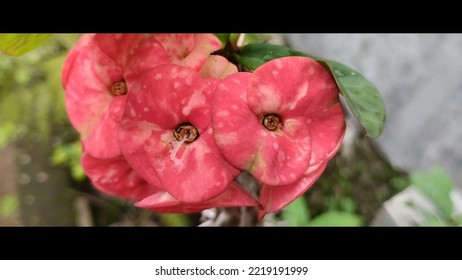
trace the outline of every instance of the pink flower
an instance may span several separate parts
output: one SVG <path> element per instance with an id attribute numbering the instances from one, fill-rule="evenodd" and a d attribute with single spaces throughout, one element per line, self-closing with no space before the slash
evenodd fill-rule
<path id="1" fill-rule="evenodd" d="M 168 53 L 171 63 L 190 68 L 197 71 L 201 69 L 206 62 L 210 54 L 220 49 L 222 45 L 219 39 L 214 34 L 154 34 L 153 37 L 159 41 Z"/>
<path id="2" fill-rule="evenodd" d="M 315 61 L 304 57 L 286 57 L 267 62 L 252 73 L 240 73 L 229 76 L 218 85 L 213 107 L 212 120 L 217 145 L 224 156 L 232 165 L 251 174 L 263 184 L 260 199 L 264 213 L 277 211 L 298 197 L 312 185 L 321 174 L 327 162 L 338 150 L 345 131 L 344 113 L 338 98 L 338 89 L 330 73 Z"/>
<path id="3" fill-rule="evenodd" d="M 213 198 L 224 192 L 239 172 L 225 161 L 220 154 L 216 146 L 211 125 L 210 105 L 217 80 L 202 78 L 195 70 L 175 65 L 161 65 L 144 74 L 133 84 L 121 125 L 119 136 L 122 151 L 128 162 L 141 177 L 169 193 L 175 199 L 184 202 L 193 203 L 202 202 Z M 153 178 L 151 174 L 156 174 L 160 184 Z"/>
<path id="4" fill-rule="evenodd" d="M 126 100 L 126 94 L 130 90 L 131 84 L 142 72 L 169 61 L 167 54 L 160 43 L 150 36 L 142 34 L 92 34 L 82 36 L 70 52 L 65 62 L 62 75 L 62 81 L 66 94 L 66 108 L 71 123 L 81 135 L 81 139 L 87 153 L 97 158 L 113 158 L 121 155 L 117 137 L 119 122 L 123 112 Z"/>

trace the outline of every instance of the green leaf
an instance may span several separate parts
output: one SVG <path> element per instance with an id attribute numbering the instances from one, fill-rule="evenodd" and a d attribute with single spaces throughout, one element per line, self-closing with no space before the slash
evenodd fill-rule
<path id="1" fill-rule="evenodd" d="M 429 171 L 419 171 L 413 172 L 410 176 L 411 180 L 411 184 L 438 207 L 448 220 L 451 220 L 453 209 L 453 205 L 450 196 L 453 186 L 453 182 L 450 176 L 446 173 L 444 169 L 440 167 L 434 167 Z"/>
<path id="2" fill-rule="evenodd" d="M 247 33 L 243 33 L 244 36 L 242 45 L 244 46 L 249 44 L 253 44 L 265 42 L 271 39 L 272 35 L 270 34 L 265 34 Z"/>
<path id="3" fill-rule="evenodd" d="M 332 211 L 328 211 L 318 216 L 308 223 L 309 226 L 361 226 L 363 222 L 361 217 L 355 214 L 347 212 Z"/>
<path id="4" fill-rule="evenodd" d="M 182 214 L 158 214 L 159 219 L 161 222 L 163 226 L 181 227 L 190 226 L 190 222 L 188 219 L 188 215 Z"/>
<path id="5" fill-rule="evenodd" d="M 367 135 L 371 138 L 378 138 L 382 133 L 385 123 L 386 117 L 384 103 L 380 94 L 380 93 L 373 83 L 368 80 L 359 73 L 351 68 L 338 62 L 328 60 L 324 60 L 319 62 L 321 62 L 329 68 L 334 77 L 341 92 L 345 99 L 350 110 L 366 131 Z"/>
<path id="6" fill-rule="evenodd" d="M 222 44 L 222 48 L 220 49 L 224 49 L 228 41 L 229 37 L 230 34 L 228 33 L 214 33 L 215 36 L 219 39 Z"/>
<path id="7" fill-rule="evenodd" d="M 251 70 L 254 70 L 266 62 L 278 58 L 289 56 L 303 56 L 314 59 L 324 65 L 332 74 L 340 90 L 346 101 L 349 108 L 355 117 L 363 127 L 370 138 L 376 138 L 380 136 L 384 128 L 386 117 L 384 103 L 376 86 L 355 70 L 347 66 L 337 62 L 313 56 L 291 49 L 287 47 L 263 43 L 261 44 L 250 44 L 244 47 L 236 57 L 237 61 L 243 66 Z"/>
<path id="8" fill-rule="evenodd" d="M 432 215 L 428 215 L 424 221 L 421 225 L 422 226 L 426 226 L 426 227 L 430 226 L 434 226 L 438 227 L 443 226 L 449 226 L 449 224 L 444 220 L 436 216 Z"/>
<path id="9" fill-rule="evenodd" d="M 8 55 L 13 56 L 19 56 L 24 54 L 38 47 L 47 41 L 51 36 L 51 34 L 0 34 L 0 51 Z"/>
<path id="10" fill-rule="evenodd" d="M 462 226 L 462 214 L 458 214 L 454 216 L 453 219 L 454 223 L 459 226 Z"/>
<path id="11" fill-rule="evenodd" d="M 241 51 L 236 56 L 237 61 L 242 65 L 252 70 L 254 70 L 263 64 L 271 60 L 278 58 L 289 56 L 304 56 L 314 58 L 314 57 L 295 50 L 289 48 L 284 46 L 268 44 L 266 43 L 260 43 L 258 44 L 249 44 L 243 47 Z M 246 65 L 246 63 L 249 59 L 252 60 L 259 59 L 259 64 Z"/>
<path id="12" fill-rule="evenodd" d="M 305 198 L 302 196 L 294 201 L 290 204 L 284 208 L 282 212 L 283 218 L 288 226 L 305 226 L 308 224 L 309 218 L 309 210 L 306 203 Z"/>
<path id="13" fill-rule="evenodd" d="M 238 40 L 242 33 L 230 33 L 229 35 L 229 39 L 230 43 L 234 46 L 236 46 L 237 40 Z"/>
<path id="14" fill-rule="evenodd" d="M 356 211 L 357 207 L 355 200 L 350 197 L 342 197 L 339 201 L 339 205 L 341 210 L 352 213 Z"/>
<path id="15" fill-rule="evenodd" d="M 1 198 L 0 199 L 0 216 L 5 217 L 9 217 L 14 214 L 14 213 L 18 208 L 18 200 L 15 194 L 10 193 L 8 194 L 7 194 Z"/>

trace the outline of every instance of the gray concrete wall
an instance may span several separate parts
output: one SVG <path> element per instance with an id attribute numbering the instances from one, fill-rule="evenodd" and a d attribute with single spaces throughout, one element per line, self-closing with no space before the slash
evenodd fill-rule
<path id="1" fill-rule="evenodd" d="M 288 41 L 294 48 L 314 55 L 336 60 L 356 69 L 378 86 L 384 98 L 387 114 L 387 123 L 383 134 L 377 141 L 380 147 L 395 166 L 410 171 L 418 169 L 425 169 L 433 165 L 440 165 L 448 171 L 455 180 L 458 186 L 462 186 L 462 34 L 286 34 Z"/>

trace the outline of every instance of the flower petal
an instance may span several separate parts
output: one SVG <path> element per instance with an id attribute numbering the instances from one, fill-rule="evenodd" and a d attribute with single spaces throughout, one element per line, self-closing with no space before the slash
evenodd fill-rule
<path id="1" fill-rule="evenodd" d="M 82 139 L 86 139 L 93 128 L 97 123 L 113 98 L 110 88 L 114 81 L 119 81 L 123 79 L 123 69 L 97 47 L 93 44 L 85 44 L 79 52 L 75 51 L 73 54 L 78 53 L 76 57 L 70 56 L 66 61 L 64 66 L 65 70 L 63 75 L 67 77 L 63 85 L 66 92 L 66 109 L 71 123 L 77 131 L 82 134 Z M 81 46 L 78 43 L 77 47 Z M 68 67 L 67 65 L 73 65 Z"/>
<path id="2" fill-rule="evenodd" d="M 84 152 L 81 162 L 83 168 L 95 187 L 102 192 L 112 195 L 127 199 L 136 200 L 140 200 L 153 194 L 159 191 L 158 189 L 141 179 L 128 164 L 123 157 L 119 157 L 111 159 L 101 159 L 95 158 Z"/>
<path id="3" fill-rule="evenodd" d="M 79 55 L 82 49 L 86 49 L 85 48 L 91 41 L 94 34 L 87 34 L 79 38 L 74 46 L 69 52 L 65 60 L 62 71 L 61 79 L 62 85 L 66 85 L 68 82 L 70 71 L 73 67 L 75 60 Z"/>
<path id="4" fill-rule="evenodd" d="M 167 53 L 163 47 L 158 41 L 153 38 L 148 38 L 140 44 L 129 58 L 125 70 L 125 79 L 129 86 L 138 76 L 151 69 L 159 65 L 170 63 L 169 58 Z"/>
<path id="5" fill-rule="evenodd" d="M 309 114 L 306 123 L 311 133 L 312 141 L 312 146 L 313 152 L 311 157 L 310 166 L 316 165 L 332 158 L 337 152 L 342 142 L 346 129 L 344 111 L 340 103 L 336 103 L 330 107 L 314 113 Z"/>
<path id="6" fill-rule="evenodd" d="M 97 47 L 121 67 L 125 67 L 129 58 L 133 53 L 134 50 L 143 42 L 152 37 L 152 35 L 144 34 L 103 34 L 102 33 L 94 35 L 92 42 Z"/>
<path id="7" fill-rule="evenodd" d="M 153 34 L 154 38 L 161 42 L 161 43 L 169 55 L 172 63 L 199 71 L 201 67 L 205 64 L 210 54 L 220 49 L 221 47 L 221 42 L 215 35 L 211 34 Z"/>
<path id="8" fill-rule="evenodd" d="M 230 62 L 224 57 L 219 55 L 210 55 L 205 64 L 201 69 L 199 73 L 202 77 L 207 78 L 213 78 L 222 79 L 230 75 L 238 72 L 237 66 Z"/>
<path id="9" fill-rule="evenodd" d="M 113 120 L 110 115 L 109 110 L 106 110 L 101 118 L 93 128 L 90 133 L 86 139 L 82 139 L 82 143 L 85 150 L 89 155 L 102 159 L 108 159 L 120 156 L 121 152 L 118 141 L 117 137 L 119 128 L 119 123 Z"/>
<path id="10" fill-rule="evenodd" d="M 160 189 L 165 190 L 151 165 L 147 151 L 153 151 L 157 144 L 152 137 L 152 132 L 160 129 L 158 127 L 146 121 L 138 122 L 126 119 L 123 119 L 120 126 L 118 138 L 120 147 L 123 155 L 130 164 L 131 166 L 144 180 Z"/>
<path id="11" fill-rule="evenodd" d="M 149 209 L 154 211 L 168 213 L 190 213 L 199 212 L 209 208 L 228 207 L 234 207 L 257 206 L 258 202 L 241 186 L 235 182 L 232 182 L 225 192 L 216 197 L 206 201 L 197 203 L 185 203 L 177 200 L 168 193 L 166 192 L 158 192 L 136 203 L 136 206 Z"/>
<path id="12" fill-rule="evenodd" d="M 343 110 L 341 106 L 334 105 L 323 113 L 330 115 L 330 118 L 323 118 L 326 116 L 322 114 L 318 115 L 321 122 L 319 122 L 320 126 L 327 126 L 332 125 L 333 130 L 324 129 L 325 135 L 324 139 L 336 139 L 337 141 L 333 149 L 330 145 L 327 147 L 321 145 L 324 143 L 328 143 L 330 142 L 319 141 L 319 136 L 314 132 L 313 142 L 318 146 L 313 147 L 313 155 L 309 167 L 302 178 L 295 183 L 283 186 L 277 186 L 263 185 L 260 194 L 260 202 L 264 209 L 259 211 L 259 216 L 261 220 L 267 212 L 269 213 L 278 211 L 289 204 L 309 189 L 323 173 L 327 165 L 329 160 L 333 158 L 338 151 L 340 149 L 345 131 L 345 127 L 336 128 L 335 126 L 344 122 L 343 115 Z M 342 117 L 342 121 L 338 120 L 339 113 Z M 317 127 L 315 125 L 312 129 L 316 131 Z M 338 131 L 337 130 L 341 131 L 340 136 Z"/>
<path id="13" fill-rule="evenodd" d="M 311 187 L 322 174 L 327 166 L 327 161 L 324 164 L 312 167 L 307 172 L 304 176 L 294 183 L 286 185 L 279 186 L 263 185 L 260 194 L 260 198 L 259 200 L 263 208 L 259 210 L 259 219 L 261 220 L 265 214 L 274 212 L 278 211 L 299 197 Z"/>
<path id="14" fill-rule="evenodd" d="M 294 118 L 306 116 L 308 114 L 330 107 L 339 102 L 338 95 L 339 90 L 331 74 L 319 63 L 309 58 L 303 57 L 283 57 L 266 63 L 254 71 L 252 79 L 249 83 L 248 94 L 248 104 L 252 111 L 256 114 L 272 112 L 277 112 L 284 118 Z"/>

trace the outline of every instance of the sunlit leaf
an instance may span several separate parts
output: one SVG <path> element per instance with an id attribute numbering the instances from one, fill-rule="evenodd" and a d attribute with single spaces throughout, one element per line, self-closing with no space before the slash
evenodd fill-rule
<path id="1" fill-rule="evenodd" d="M 24 54 L 38 47 L 47 41 L 51 36 L 51 34 L 0 34 L 0 51 L 8 55 L 13 56 L 19 56 Z"/>

